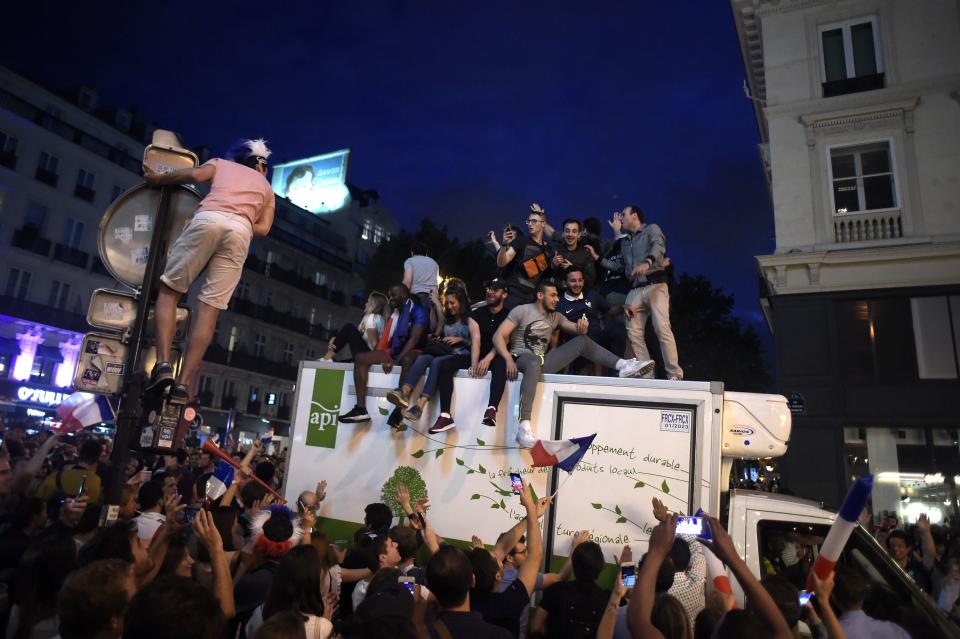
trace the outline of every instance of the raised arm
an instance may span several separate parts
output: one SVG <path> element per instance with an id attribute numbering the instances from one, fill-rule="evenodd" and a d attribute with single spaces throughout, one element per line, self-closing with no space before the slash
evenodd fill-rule
<path id="1" fill-rule="evenodd" d="M 144 179 L 149 186 L 159 186 L 189 184 L 211 181 L 215 174 L 215 165 L 211 163 L 206 163 L 198 167 L 181 169 L 162 173 L 155 171 L 145 164 L 143 165 Z"/>
<path id="2" fill-rule="evenodd" d="M 526 535 L 527 557 L 518 571 L 517 579 L 524 585 L 528 594 L 533 593 L 536 584 L 537 576 L 542 559 L 543 550 L 542 545 L 542 538 L 538 514 L 538 507 L 525 480 L 521 477 L 522 488 L 520 497 L 527 514 L 526 521 Z"/>
<path id="3" fill-rule="evenodd" d="M 632 593 L 627 613 L 628 627 L 632 636 L 648 639 L 665 639 L 663 634 L 654 626 L 651 619 L 655 594 L 656 578 L 662 564 L 671 549 L 675 534 L 677 515 L 671 515 L 654 528 L 649 540 L 648 550 Z"/>
<path id="4" fill-rule="evenodd" d="M 714 553 L 734 574 L 752 608 L 765 624 L 770 632 L 769 636 L 776 639 L 791 639 L 793 635 L 784 618 L 767 591 L 753 575 L 747 565 L 738 554 L 732 540 L 717 518 L 706 516 L 714 541 L 710 544 Z"/>
<path id="5" fill-rule="evenodd" d="M 413 268 L 405 265 L 402 283 L 406 286 L 408 290 L 412 287 L 413 279 Z"/>
<path id="6" fill-rule="evenodd" d="M 232 619 L 236 613 L 234 598 L 233 585 L 231 580 L 229 564 L 224 551 L 221 537 L 210 512 L 201 508 L 194 521 L 194 530 L 198 539 L 206 548 L 210 557 L 213 576 L 213 593 L 219 602 L 221 611 L 225 619 Z"/>
<path id="7" fill-rule="evenodd" d="M 528 524 L 526 517 L 507 531 L 501 535 L 497 543 L 489 552 L 502 562 L 506 556 L 516 545 L 521 536 L 526 532 Z M 548 497 L 540 499 L 537 504 L 537 517 L 542 516 L 552 499 Z"/>

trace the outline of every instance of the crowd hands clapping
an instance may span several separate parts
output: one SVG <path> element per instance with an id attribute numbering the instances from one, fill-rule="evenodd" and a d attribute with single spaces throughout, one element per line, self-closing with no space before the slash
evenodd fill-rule
<path id="1" fill-rule="evenodd" d="M 806 579 L 810 568 L 795 575 L 782 567 L 781 555 L 764 553 L 761 582 L 755 578 L 718 519 L 705 516 L 710 539 L 676 534 L 678 516 L 654 498 L 651 515 L 659 522 L 649 535 L 647 552 L 635 565 L 635 585 L 619 578 L 621 566 L 634 565 L 633 549 L 626 545 L 617 556 L 605 557 L 588 530 L 577 532 L 554 552 L 569 557 L 557 572 L 541 572 L 544 556 L 541 519 L 553 503 L 550 497 L 536 500 L 524 481 L 518 498 L 526 517 L 498 536 L 491 547 L 476 535 L 466 544 L 446 540 L 434 526 L 428 500 L 413 500 L 402 482 L 396 488 L 397 513 L 381 502 L 363 508 L 363 526 L 349 539 L 332 539 L 322 531 L 345 531 L 337 521 L 324 521 L 325 504 L 342 498 L 322 480 L 285 506 L 252 477 L 276 488 L 282 480 L 283 458 L 264 454 L 258 441 L 244 451 L 230 451 L 240 468 L 235 482 L 214 500 L 206 496 L 215 460 L 195 449 L 156 459 L 134 457 L 128 467 L 118 523 L 99 528 L 103 464 L 110 444 L 92 436 L 65 444 L 56 435 L 27 437 L 8 427 L 0 458 L 0 575 L 6 597 L 0 606 L 6 637 L 277 638 L 618 637 L 859 637 L 870 622 L 871 637 L 908 636 L 894 624 L 872 620 L 863 613 L 864 577 L 842 565 L 824 581 L 813 576 L 813 598 L 801 605 L 796 581 Z M 708 553 L 720 560 L 745 596 L 740 603 L 708 573 Z M 930 524 L 924 517 L 918 528 L 926 552 L 935 550 Z M 601 587 L 603 568 L 609 560 L 619 568 L 609 589 Z M 887 530 L 888 541 L 901 535 Z"/>
<path id="2" fill-rule="evenodd" d="M 325 360 L 353 361 L 357 405 L 339 416 L 342 423 L 361 423 L 372 419 L 365 403 L 370 369 L 377 364 L 388 374 L 397 366 L 402 369 L 398 387 L 386 396 L 395 407 L 386 422 L 401 431 L 403 420 L 417 426 L 433 400 L 440 404 L 430 435 L 454 429 L 457 422 L 452 410 L 453 379 L 461 369 L 476 379 L 490 375 L 488 402 L 482 414 L 458 417 L 496 427 L 505 383 L 523 376 L 517 442 L 528 448 L 534 442 L 530 411 L 541 373 L 558 373 L 654 377 L 657 365 L 648 353 L 644 334 L 649 321 L 659 342 L 662 359 L 661 376 L 671 380 L 683 380 L 670 322 L 668 282 L 671 265 L 663 232 L 658 225 L 646 223 L 640 207 L 631 205 L 613 213 L 608 224 L 615 234 L 613 242 L 601 237 L 602 226 L 598 218 L 566 219 L 557 233 L 548 223 L 546 211 L 537 203 L 531 205 L 524 221 L 527 231 L 506 223 L 500 235 L 491 230 L 486 239 L 496 254 L 496 269 L 484 285 L 484 300 L 472 305 L 465 283 L 456 277 L 446 277 L 440 286 L 439 267 L 423 244 L 415 244 L 403 266 L 401 280 L 385 294 L 371 293 L 360 325 L 346 324 L 330 342 Z"/>

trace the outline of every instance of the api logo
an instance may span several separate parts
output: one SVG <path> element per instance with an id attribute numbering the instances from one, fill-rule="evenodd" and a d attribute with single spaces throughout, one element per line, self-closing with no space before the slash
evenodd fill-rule
<path id="1" fill-rule="evenodd" d="M 313 391 L 310 406 L 306 444 L 312 446 L 331 448 L 335 448 L 338 425 L 338 418 L 344 375 L 344 370 L 332 370 L 316 369 Z"/>

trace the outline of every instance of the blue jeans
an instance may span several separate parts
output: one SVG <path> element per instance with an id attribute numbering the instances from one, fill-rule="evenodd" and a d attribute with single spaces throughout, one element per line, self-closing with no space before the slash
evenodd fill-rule
<path id="1" fill-rule="evenodd" d="M 420 394 L 421 397 L 432 398 L 436 393 L 440 377 L 441 365 L 448 360 L 459 357 L 459 354 L 454 354 L 442 356 L 434 356 L 423 352 L 401 377 L 401 386 L 406 385 L 414 387 L 419 379 L 429 368 L 429 372 Z"/>

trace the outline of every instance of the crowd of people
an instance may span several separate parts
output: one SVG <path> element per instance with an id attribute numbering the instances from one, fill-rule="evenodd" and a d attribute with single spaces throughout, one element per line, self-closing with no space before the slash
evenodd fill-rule
<path id="1" fill-rule="evenodd" d="M 482 415 L 461 416 L 495 427 L 505 384 L 522 376 L 517 442 L 529 448 L 534 442 L 530 413 L 541 373 L 614 374 L 624 377 L 654 377 L 657 368 L 647 349 L 645 329 L 649 320 L 658 338 L 663 365 L 662 376 L 673 381 L 684 379 L 670 322 L 667 270 L 670 265 L 664 234 L 659 225 L 646 223 L 642 209 L 632 204 L 614 213 L 609 223 L 616 237 L 612 243 L 600 237 L 601 225 L 597 218 L 563 220 L 561 234 L 555 234 L 542 207 L 533 203 L 526 217 L 527 233 L 507 223 L 499 239 L 492 230 L 487 239 L 496 256 L 497 270 L 485 284 L 485 299 L 472 305 L 464 281 L 449 276 L 440 291 L 438 263 L 429 256 L 427 247 L 417 242 L 403 265 L 402 279 L 385 294 L 372 292 L 359 325 L 347 324 L 331 339 L 323 359 L 353 362 L 357 404 L 339 417 L 342 423 L 357 423 L 370 420 L 365 397 L 371 365 L 380 365 L 388 373 L 396 366 L 403 368 L 399 386 L 386 396 L 395 407 L 387 422 L 397 428 L 404 419 L 419 423 L 428 402 L 439 397 L 439 414 L 428 432 L 436 434 L 456 427 L 452 406 L 453 379 L 462 368 L 478 379 L 490 374 L 489 401 Z"/>
<path id="2" fill-rule="evenodd" d="M 812 601 L 800 603 L 801 588 L 812 572 L 801 551 L 805 544 L 770 543 L 757 580 L 716 518 L 706 517 L 712 540 L 676 534 L 677 517 L 654 498 L 651 513 L 660 523 L 651 531 L 647 552 L 636 565 L 636 584 L 614 577 L 611 589 L 602 587 L 604 564 L 631 565 L 635 558 L 629 545 L 616 557 L 608 558 L 585 530 L 570 537 L 570 546 L 554 549 L 569 558 L 557 572 L 541 572 L 544 556 L 541 518 L 552 505 L 552 498 L 535 499 L 525 483 L 518 498 L 526 516 L 488 545 L 475 536 L 469 546 L 447 542 L 433 526 L 426 501 L 412 503 L 408 489 L 399 483 L 395 497 L 402 513 L 379 502 L 356 508 L 364 523 L 350 543 L 330 541 L 318 531 L 318 511 L 325 500 L 350 499 L 349 495 L 328 495 L 325 481 L 299 495 L 295 504 L 279 504 L 267 489 L 281 485 L 286 451 L 268 456 L 257 441 L 246 451 L 230 451 L 241 470 L 224 494 L 214 496 L 208 489 L 218 460 L 200 449 L 180 450 L 169 456 L 134 455 L 127 466 L 118 522 L 100 527 L 109 441 L 85 432 L 75 437 L 40 432 L 29 436 L 21 424 L 7 426 L 0 455 L 0 594 L 0 625 L 6 638 L 292 638 L 627 637 L 705 638 L 710 637 L 908 637 L 902 627 L 864 611 L 870 581 L 857 568 L 840 564 L 831 578 L 814 581 Z M 948 611 L 956 607 L 960 581 L 956 548 L 947 531 L 922 520 L 909 532 L 884 524 L 878 529 L 895 560 Z M 722 561 L 745 595 L 745 608 L 708 578 L 707 553 Z"/>

